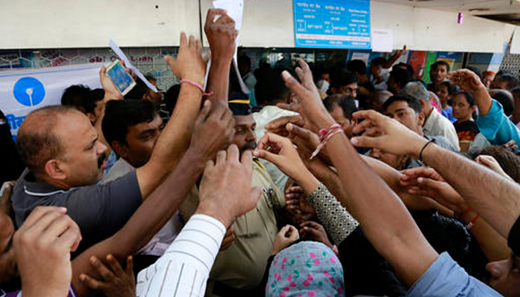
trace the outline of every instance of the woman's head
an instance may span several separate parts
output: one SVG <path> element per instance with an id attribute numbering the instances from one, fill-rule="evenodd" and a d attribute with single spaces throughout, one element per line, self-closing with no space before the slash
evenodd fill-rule
<path id="1" fill-rule="evenodd" d="M 276 255 L 269 270 L 269 276 L 266 288 L 266 296 L 280 297 L 287 296 L 298 296 L 301 294 L 304 296 L 335 296 L 344 294 L 344 279 L 343 270 L 340 261 L 332 250 L 325 245 L 321 243 L 310 241 L 304 241 L 286 248 Z"/>
<path id="2" fill-rule="evenodd" d="M 471 119 L 473 114 L 477 108 L 475 100 L 471 94 L 467 92 L 461 92 L 454 96 L 453 101 L 453 116 L 459 121 L 466 121 Z"/>

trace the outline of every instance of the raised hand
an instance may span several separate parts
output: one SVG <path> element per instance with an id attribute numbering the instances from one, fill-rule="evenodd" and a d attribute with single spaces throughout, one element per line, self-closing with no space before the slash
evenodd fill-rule
<path id="1" fill-rule="evenodd" d="M 99 72 L 100 80 L 102 87 L 105 93 L 105 101 L 108 100 L 119 99 L 123 99 L 123 96 L 114 84 L 111 78 L 107 75 L 105 66 L 103 66 L 100 70 Z"/>
<path id="2" fill-rule="evenodd" d="M 200 40 L 196 40 L 194 36 L 190 36 L 188 41 L 185 33 L 183 31 L 180 37 L 180 46 L 178 54 L 176 58 L 167 55 L 164 58 L 168 64 L 174 75 L 180 79 L 192 80 L 202 86 L 204 85 L 205 79 L 206 63 L 202 56 L 202 46 Z"/>
<path id="3" fill-rule="evenodd" d="M 285 206 L 288 212 L 291 216 L 292 220 L 295 224 L 299 224 L 315 215 L 315 211 L 309 204 L 306 200 L 305 192 L 300 186 L 294 185 L 285 190 Z"/>
<path id="4" fill-rule="evenodd" d="M 286 128 L 288 123 L 289 124 L 293 124 L 302 127 L 306 124 L 305 123 L 303 119 L 300 115 L 296 115 L 294 116 L 284 116 L 276 119 L 270 122 L 265 126 L 265 130 L 268 132 L 280 135 L 281 136 L 286 137 L 290 134 Z"/>
<path id="5" fill-rule="evenodd" d="M 294 226 L 290 225 L 285 225 L 287 226 L 282 227 L 276 236 L 271 254 L 275 255 L 295 242 L 300 239 L 298 231 Z"/>
<path id="6" fill-rule="evenodd" d="M 301 82 L 300 84 L 289 72 L 285 71 L 281 74 L 285 81 L 286 85 L 300 100 L 300 104 L 295 106 L 287 104 L 277 104 L 278 107 L 295 111 L 299 113 L 308 124 L 312 131 L 317 132 L 319 129 L 331 127 L 335 122 L 325 108 L 317 89 L 314 83 L 312 73 L 308 65 L 305 61 L 301 60 L 299 61 L 300 67 L 296 68 L 296 72 Z"/>
<path id="7" fill-rule="evenodd" d="M 106 262 L 108 266 L 94 256 L 90 259 L 91 263 L 96 269 L 101 276 L 102 280 L 99 280 L 87 274 L 80 274 L 80 280 L 82 281 L 90 288 L 94 290 L 102 290 L 106 297 L 128 297 L 135 296 L 136 292 L 135 290 L 136 286 L 135 279 L 133 272 L 133 261 L 131 256 L 128 256 L 125 270 L 124 271 L 118 261 L 110 254 L 106 256 Z"/>
<path id="8" fill-rule="evenodd" d="M 256 206 L 262 190 L 258 187 L 252 188 L 252 156 L 250 151 L 245 151 L 241 157 L 237 145 L 232 145 L 225 151 L 217 152 L 216 161 L 208 161 L 204 173 L 200 187 L 199 198 L 199 206 L 196 213 L 205 214 L 213 217 L 221 221 L 226 227 L 230 226 L 233 221 L 236 217 L 246 213 Z"/>
<path id="9" fill-rule="evenodd" d="M 462 88 L 463 90 L 472 94 L 482 91 L 486 91 L 486 87 L 481 81 L 479 77 L 473 72 L 467 69 L 463 69 L 448 73 L 447 78 L 450 79 L 452 84 L 455 84 Z"/>
<path id="10" fill-rule="evenodd" d="M 365 131 L 361 137 L 352 137 L 351 143 L 356 146 L 360 147 L 377 148 L 386 152 L 397 155 L 409 155 L 417 159 L 421 150 L 428 141 L 427 140 L 404 126 L 397 121 L 381 114 L 373 110 L 368 110 L 364 111 L 359 111 L 353 114 L 353 119 L 356 120 L 366 119 L 358 124 L 353 128 L 353 133 L 359 133 Z"/>
<path id="11" fill-rule="evenodd" d="M 189 149 L 192 150 L 206 160 L 214 159 L 218 151 L 222 150 L 228 147 L 232 140 L 235 131 L 234 128 L 235 122 L 231 111 L 224 105 L 206 100 L 203 107 L 195 121 L 193 135 L 192 135 Z"/>
<path id="12" fill-rule="evenodd" d="M 36 207 L 15 234 L 13 238 L 13 243 L 18 269 L 22 278 L 23 296 L 67 296 L 72 278 L 72 270 L 70 258 L 70 253 L 76 250 L 81 240 L 81 234 L 78 226 L 66 213 L 66 209 L 59 207 Z"/>
<path id="13" fill-rule="evenodd" d="M 210 9 L 207 15 L 204 30 L 210 46 L 213 60 L 221 60 L 230 62 L 235 52 L 236 44 L 236 40 L 238 33 L 235 27 L 235 21 L 227 15 L 225 10 L 219 9 Z M 215 20 L 216 16 L 219 18 Z"/>

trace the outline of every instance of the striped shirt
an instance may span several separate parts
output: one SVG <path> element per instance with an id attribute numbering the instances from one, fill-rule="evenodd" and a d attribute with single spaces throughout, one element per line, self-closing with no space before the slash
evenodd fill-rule
<path id="1" fill-rule="evenodd" d="M 225 226 L 219 221 L 207 215 L 194 215 L 190 219 L 175 240 L 157 262 L 139 273 L 137 279 L 136 293 L 137 297 L 153 297 L 168 296 L 172 297 L 191 296 L 204 296 L 208 277 L 226 231 Z"/>

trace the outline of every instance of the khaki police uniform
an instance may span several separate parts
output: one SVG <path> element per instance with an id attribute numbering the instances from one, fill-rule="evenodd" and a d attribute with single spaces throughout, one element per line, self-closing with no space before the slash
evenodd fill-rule
<path id="1" fill-rule="evenodd" d="M 252 185 L 261 187 L 262 193 L 256 208 L 242 216 L 238 217 L 234 223 L 235 242 L 226 250 L 218 254 L 211 272 L 206 296 L 217 296 L 212 293 L 215 282 L 219 282 L 228 287 L 243 290 L 255 289 L 260 283 L 263 277 L 276 235 L 278 231 L 275 212 L 284 206 L 284 195 L 276 186 L 267 172 L 259 162 L 255 159 L 253 166 Z M 199 198 L 191 193 L 181 207 L 181 213 L 186 220 L 195 212 Z"/>

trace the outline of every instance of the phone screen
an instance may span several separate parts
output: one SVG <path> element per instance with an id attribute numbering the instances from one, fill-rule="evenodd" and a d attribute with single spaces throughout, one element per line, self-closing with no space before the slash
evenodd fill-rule
<path id="1" fill-rule="evenodd" d="M 136 84 L 132 77 L 127 73 L 122 65 L 118 59 L 107 69 L 107 74 L 111 79 L 115 85 L 123 95 L 126 95 Z"/>

